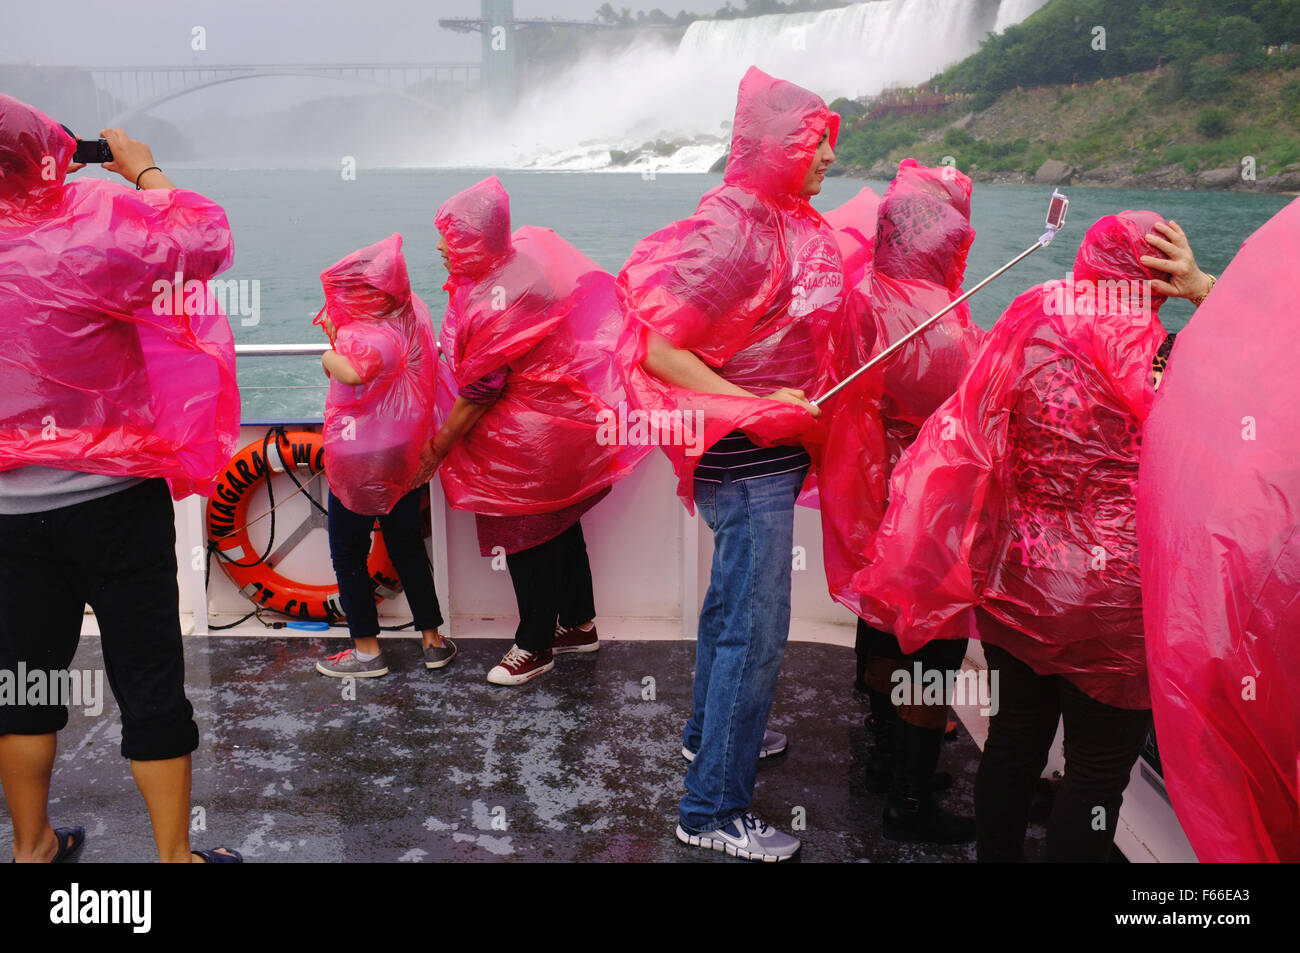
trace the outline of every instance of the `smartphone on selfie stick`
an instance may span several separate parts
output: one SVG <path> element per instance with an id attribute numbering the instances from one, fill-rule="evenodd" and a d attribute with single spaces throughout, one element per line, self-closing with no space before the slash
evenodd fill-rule
<path id="1" fill-rule="evenodd" d="M 1058 190 L 1053 190 L 1046 219 L 1047 230 L 1036 243 L 997 270 L 881 352 L 829 390 L 809 402 L 817 407 L 847 386 L 864 372 L 892 357 L 909 341 L 923 332 L 945 315 L 1004 273 L 1039 249 L 1050 245 L 1065 222 L 1069 206 L 1069 199 Z"/>

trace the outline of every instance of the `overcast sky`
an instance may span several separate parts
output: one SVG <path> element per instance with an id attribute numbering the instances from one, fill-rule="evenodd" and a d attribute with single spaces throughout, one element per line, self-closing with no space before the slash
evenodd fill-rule
<path id="1" fill-rule="evenodd" d="M 478 39 L 439 28 L 438 18 L 476 16 L 480 8 L 478 0 L 165 0 L 61 0 L 57 2 L 0 0 L 0 62 L 57 65 L 171 65 L 213 63 L 420 61 L 478 60 Z M 592 19 L 603 0 L 515 0 L 516 16 Z M 674 16 L 680 9 L 712 13 L 724 0 L 667 0 L 644 2 L 614 2 L 631 10 L 661 8 Z M 207 52 L 191 51 L 191 32 L 196 25 L 206 28 Z"/>

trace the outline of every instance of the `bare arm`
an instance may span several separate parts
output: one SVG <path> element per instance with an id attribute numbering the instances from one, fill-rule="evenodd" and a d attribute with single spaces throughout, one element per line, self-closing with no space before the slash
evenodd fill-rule
<path id="1" fill-rule="evenodd" d="M 491 405 L 472 402 L 462 397 L 458 397 L 447 419 L 434 438 L 431 444 L 432 451 L 439 464 L 462 438 L 480 419 L 490 409 Z"/>
<path id="2" fill-rule="evenodd" d="M 132 185 L 138 184 L 141 189 L 172 189 L 176 187 L 160 169 L 154 168 L 155 162 L 149 146 L 143 142 L 131 139 L 119 128 L 101 130 L 100 135 L 107 140 L 114 157 L 112 162 L 104 164 L 104 170 L 118 173 Z"/>
<path id="3" fill-rule="evenodd" d="M 445 422 L 433 439 L 422 451 L 420 462 L 420 469 L 415 479 L 414 485 L 419 486 L 429 481 L 434 473 L 459 441 L 474 427 L 482 416 L 490 409 L 491 405 L 472 402 L 462 397 L 458 397 Z"/>
<path id="4" fill-rule="evenodd" d="M 327 375 L 345 384 L 354 386 L 362 384 L 363 380 L 346 357 L 332 349 L 324 353 L 322 360 L 322 365 Z"/>
<path id="5" fill-rule="evenodd" d="M 744 389 L 725 380 L 691 351 L 675 347 L 663 336 L 650 330 L 647 340 L 647 352 L 642 365 L 649 373 L 670 384 L 703 393 L 711 393 L 747 397 L 757 396 Z"/>
<path id="6" fill-rule="evenodd" d="M 760 396 L 725 380 L 691 351 L 675 347 L 665 337 L 650 331 L 647 340 L 647 351 L 643 366 L 647 372 L 669 384 L 702 393 L 749 397 Z M 803 406 L 814 418 L 820 414 L 820 408 L 809 403 L 803 391 L 791 388 L 782 388 L 765 396 L 770 399 Z"/>

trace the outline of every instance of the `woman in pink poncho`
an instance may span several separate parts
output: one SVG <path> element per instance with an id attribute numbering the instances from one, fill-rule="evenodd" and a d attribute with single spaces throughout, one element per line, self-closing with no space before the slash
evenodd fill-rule
<path id="1" fill-rule="evenodd" d="M 931 642 L 912 656 L 904 653 L 884 620 L 852 585 L 853 575 L 865 566 L 865 551 L 881 519 L 890 469 L 926 420 L 957 387 L 978 350 L 982 331 L 971 323 L 968 306 L 961 305 L 894 356 L 870 380 L 859 381 L 828 403 L 828 435 L 818 473 L 826 570 L 831 596 L 857 613 L 858 688 L 870 699 L 873 745 L 867 771 L 868 790 L 887 794 L 882 830 L 889 839 L 957 843 L 974 839 L 975 822 L 945 812 L 932 792 L 951 781 L 947 774 L 935 774 L 947 720 L 947 703 L 914 703 L 895 692 L 898 671 L 911 675 L 917 663 L 923 670 L 947 673 L 961 668 L 966 640 Z M 845 375 L 873 354 L 881 352 L 960 295 L 967 255 L 975 234 L 969 222 L 972 186 L 969 178 L 952 167 L 926 168 L 908 158 L 887 191 L 875 214 L 871 259 L 862 274 L 849 276 L 855 285 L 845 333 L 856 333 L 867 346 L 840 346 L 835 349 L 836 377 Z"/>
<path id="2" fill-rule="evenodd" d="M 416 481 L 421 468 L 421 451 L 433 432 L 437 346 L 429 310 L 411 290 L 399 234 L 394 236 L 349 255 L 320 274 L 327 301 L 320 318 L 333 346 L 321 359 L 331 383 L 327 398 L 324 431 L 325 472 L 331 488 L 328 523 L 331 556 L 339 585 L 339 596 L 354 646 L 315 665 L 319 673 L 336 677 L 379 677 L 389 672 L 378 640 L 379 626 L 372 581 L 366 565 L 376 518 L 413 614 L 414 628 L 421 632 L 425 668 L 441 669 L 456 655 L 456 646 L 438 631 L 443 622 L 429 562 L 420 531 L 420 501 L 428 480 Z"/>
<path id="3" fill-rule="evenodd" d="M 450 298 L 440 342 L 445 363 L 440 375 L 439 396 L 445 419 L 430 447 L 429 465 L 437 468 L 451 505 L 475 512 L 481 553 L 485 556 L 505 555 L 521 616 L 513 647 L 487 677 L 493 684 L 519 685 L 553 668 L 555 654 L 598 651 L 592 578 L 580 518 L 647 454 L 649 448 L 620 446 L 606 437 L 624 393 L 611 354 L 619 318 L 612 277 L 550 230 L 523 226 L 512 237 L 508 195 L 494 176 L 447 200 L 434 217 L 449 278 L 446 287 Z"/>
<path id="4" fill-rule="evenodd" d="M 1126 212 L 1099 220 L 1084 237 L 1071 278 L 1033 288 L 1016 299 L 998 322 L 957 392 L 927 422 L 893 474 L 889 509 L 855 585 L 893 625 L 901 647 L 910 652 L 934 638 L 963 639 L 974 630 L 984 644 L 991 682 L 989 735 L 976 784 L 977 843 L 980 860 L 1021 860 L 1032 793 L 1062 715 L 1065 723 L 1066 771 L 1048 826 L 1048 860 L 1104 861 L 1111 850 L 1124 788 L 1151 727 L 1134 516 L 1140 428 L 1154 397 L 1153 361 L 1166 335 L 1156 315 L 1166 296 L 1201 296 L 1210 282 L 1197 268 L 1180 230 L 1150 212 Z M 1171 257 L 1153 257 L 1151 244 Z"/>
<path id="5" fill-rule="evenodd" d="M 11 97 L 0 95 L 0 580 L 0 672 L 65 673 L 76 653 L 86 604 L 95 610 L 110 685 L 122 714 L 121 750 L 148 805 L 159 857 L 166 862 L 236 862 L 233 850 L 192 852 L 189 841 L 191 758 L 200 738 L 185 691 L 172 498 L 208 488 L 233 453 L 240 415 L 231 330 L 205 285 L 231 263 L 232 243 L 225 211 L 203 195 L 173 186 L 146 146 L 116 129 L 102 131 L 114 156 L 104 167 L 130 184 L 93 179 L 68 182 L 76 141 L 47 116 Z M 46 811 L 58 731 L 68 723 L 68 707 L 44 698 L 27 702 L 0 704 L 0 772 L 14 826 L 13 859 L 34 862 L 68 860 L 86 841 L 83 827 L 52 828 Z"/>

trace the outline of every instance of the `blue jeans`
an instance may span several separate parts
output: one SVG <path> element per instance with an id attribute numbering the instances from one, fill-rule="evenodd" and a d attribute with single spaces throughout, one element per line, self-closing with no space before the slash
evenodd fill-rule
<path id="1" fill-rule="evenodd" d="M 682 736 L 685 747 L 697 752 L 685 778 L 687 792 L 678 806 L 682 827 L 696 833 L 713 830 L 744 814 L 750 806 L 762 741 L 784 653 L 790 622 L 794 506 L 807 468 L 795 472 L 737 482 L 728 475 L 720 485 L 695 481 L 695 503 L 714 535 L 715 547 L 710 582 L 699 621 L 693 711 Z"/>

